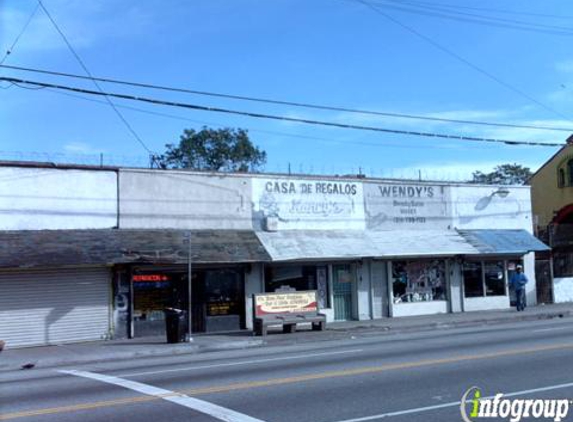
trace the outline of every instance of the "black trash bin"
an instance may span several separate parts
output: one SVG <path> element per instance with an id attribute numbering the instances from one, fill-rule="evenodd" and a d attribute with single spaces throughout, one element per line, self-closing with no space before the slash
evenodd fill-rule
<path id="1" fill-rule="evenodd" d="M 164 311 L 165 315 L 166 327 L 167 343 L 176 343 L 185 342 L 186 338 L 187 320 L 187 313 L 182 310 L 174 308 L 166 308 Z"/>

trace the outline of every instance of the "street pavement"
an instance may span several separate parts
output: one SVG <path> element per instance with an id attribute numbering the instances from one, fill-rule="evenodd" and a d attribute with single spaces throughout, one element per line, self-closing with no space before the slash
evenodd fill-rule
<path id="1" fill-rule="evenodd" d="M 5 370 L 0 373 L 1 420 L 47 421 L 213 421 L 222 420 L 243 422 L 272 421 L 354 422 L 383 420 L 444 422 L 461 421 L 460 402 L 462 395 L 472 386 L 478 386 L 485 396 L 498 393 L 513 394 L 512 398 L 573 400 L 573 318 L 555 318 L 419 331 L 404 331 L 390 335 L 381 330 L 359 330 L 352 336 L 286 344 L 276 343 L 257 348 L 213 351 L 209 353 L 135 357 L 128 360 L 112 360 L 27 370 Z M 572 411 L 565 420 L 573 420 Z"/>
<path id="2" fill-rule="evenodd" d="M 195 335 L 191 343 L 166 344 L 165 336 L 127 340 L 99 341 L 76 344 L 11 349 L 9 343 L 5 351 L 0 354 L 0 371 L 19 369 L 23 365 L 30 364 L 40 368 L 104 361 L 113 361 L 139 359 L 143 357 L 187 355 L 224 350 L 233 350 L 271 346 L 301 344 L 311 342 L 338 340 L 375 335 L 385 335 L 390 336 L 401 333 L 442 330 L 466 327 L 493 326 L 513 322 L 559 319 L 573 316 L 573 304 L 556 304 L 530 307 L 524 312 L 517 312 L 513 309 L 407 317 L 362 321 L 350 321 L 329 323 L 325 332 L 310 331 L 310 327 L 303 327 L 295 334 L 282 334 L 281 330 L 271 331 L 271 335 L 264 337 L 254 337 L 250 331 L 234 333 Z"/>

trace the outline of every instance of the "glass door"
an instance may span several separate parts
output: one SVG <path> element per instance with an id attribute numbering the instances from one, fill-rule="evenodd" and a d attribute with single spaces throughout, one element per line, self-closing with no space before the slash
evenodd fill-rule
<path id="1" fill-rule="evenodd" d="M 333 286 L 334 308 L 334 316 L 335 320 L 352 320 L 353 311 L 353 290 L 355 286 L 355 278 L 352 266 L 348 264 L 346 265 L 333 265 Z"/>

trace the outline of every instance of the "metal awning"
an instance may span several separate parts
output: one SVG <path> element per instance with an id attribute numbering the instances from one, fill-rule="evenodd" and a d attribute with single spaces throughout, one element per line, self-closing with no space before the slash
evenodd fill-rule
<path id="1" fill-rule="evenodd" d="M 530 252 L 547 251 L 551 248 L 546 245 L 531 234 L 525 230 L 506 230 L 498 229 L 496 230 L 458 230 L 461 236 L 482 254 L 511 255 L 522 255 Z"/>
<path id="2" fill-rule="evenodd" d="M 328 260 L 339 259 L 408 257 L 429 257 L 463 255 L 470 254 L 474 255 L 480 253 L 455 231 L 447 230 L 417 230 L 359 231 L 329 231 L 315 230 L 297 231 L 293 230 L 277 232 L 256 232 L 257 236 L 266 249 L 273 261 L 311 260 L 324 259 Z"/>
<path id="3" fill-rule="evenodd" d="M 107 265 L 133 263 L 176 264 L 187 264 L 190 256 L 192 263 L 197 264 L 265 262 L 271 259 L 253 231 L 227 230 L 130 230 L 98 229 L 96 230 L 42 230 L 0 231 L 0 268 L 71 266 L 92 265 Z M 191 250 L 189 250 L 189 236 L 191 240 Z"/>

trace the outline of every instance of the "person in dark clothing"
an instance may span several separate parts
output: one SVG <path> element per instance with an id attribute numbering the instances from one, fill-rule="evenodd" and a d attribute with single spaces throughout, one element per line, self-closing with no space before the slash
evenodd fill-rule
<path id="1" fill-rule="evenodd" d="M 528 281 L 528 280 L 525 274 L 522 273 L 523 269 L 521 265 L 517 265 L 516 271 L 512 276 L 510 282 L 514 289 L 516 294 L 516 307 L 517 311 L 523 311 L 526 306 L 526 302 L 525 287 Z"/>

